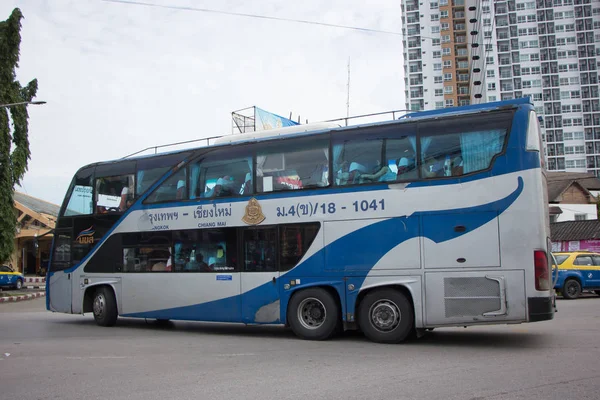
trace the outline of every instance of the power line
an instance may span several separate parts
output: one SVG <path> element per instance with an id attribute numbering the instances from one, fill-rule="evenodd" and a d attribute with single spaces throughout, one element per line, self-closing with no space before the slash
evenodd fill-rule
<path id="1" fill-rule="evenodd" d="M 211 13 L 242 17 L 263 19 L 290 22 L 323 26 L 346 29 L 372 33 L 400 36 L 404 35 L 400 32 L 391 31 L 345 25 L 335 24 L 321 22 L 297 19 L 254 14 L 233 12 L 213 9 L 179 6 L 173 6 L 156 4 L 138 1 L 112 0 L 100 0 L 105 2 L 141 6 L 169 9 L 175 10 Z"/>

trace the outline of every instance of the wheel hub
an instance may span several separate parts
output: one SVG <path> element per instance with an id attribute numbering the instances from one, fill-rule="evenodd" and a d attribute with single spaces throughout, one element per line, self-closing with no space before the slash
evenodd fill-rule
<path id="1" fill-rule="evenodd" d="M 101 294 L 100 294 L 95 297 L 93 305 L 93 313 L 97 316 L 99 316 L 103 314 L 105 306 L 105 300 L 103 295 Z"/>
<path id="2" fill-rule="evenodd" d="M 326 317 L 326 310 L 324 304 L 319 300 L 315 298 L 307 298 L 302 301 L 298 307 L 298 319 L 304 328 L 313 330 L 318 328 L 324 324 Z"/>
<path id="3" fill-rule="evenodd" d="M 376 329 L 383 332 L 388 332 L 397 328 L 401 320 L 401 314 L 399 308 L 395 303 L 389 300 L 380 300 L 371 306 L 370 313 L 371 322 L 373 326 Z"/>

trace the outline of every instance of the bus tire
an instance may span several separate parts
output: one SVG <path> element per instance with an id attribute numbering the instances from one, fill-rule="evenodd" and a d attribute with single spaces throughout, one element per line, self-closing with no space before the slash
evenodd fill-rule
<path id="1" fill-rule="evenodd" d="M 579 297 L 581 293 L 582 289 L 581 285 L 578 280 L 574 279 L 575 278 L 567 279 L 562 290 L 562 294 L 565 299 L 575 299 Z"/>
<path id="2" fill-rule="evenodd" d="M 327 290 L 320 288 L 310 288 L 299 291 L 295 294 L 290 301 L 288 307 L 288 318 L 289 324 L 293 332 L 302 339 L 309 340 L 326 340 L 335 334 L 338 328 L 338 322 L 340 319 L 340 311 L 335 299 Z"/>
<path id="3" fill-rule="evenodd" d="M 381 343 L 399 343 L 407 339 L 413 330 L 414 326 L 414 313 L 412 304 L 405 294 L 400 291 L 393 289 L 387 288 L 372 291 L 365 295 L 359 305 L 358 322 L 361 329 L 367 338 L 374 342 Z"/>
<path id="4" fill-rule="evenodd" d="M 107 327 L 115 325 L 118 315 L 116 300 L 113 292 L 109 287 L 103 286 L 95 291 L 92 304 L 92 309 L 95 321 L 98 325 Z"/>
<path id="5" fill-rule="evenodd" d="M 594 290 L 594 292 L 595 294 L 600 296 L 600 290 Z"/>

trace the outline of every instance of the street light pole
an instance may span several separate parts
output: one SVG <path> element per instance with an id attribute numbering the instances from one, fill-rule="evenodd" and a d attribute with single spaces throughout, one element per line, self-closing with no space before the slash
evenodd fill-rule
<path id="1" fill-rule="evenodd" d="M 31 101 L 29 102 L 21 102 L 5 104 L 0 104 L 0 107 L 5 107 L 7 108 L 12 106 L 23 105 L 42 105 L 47 103 L 44 101 Z"/>

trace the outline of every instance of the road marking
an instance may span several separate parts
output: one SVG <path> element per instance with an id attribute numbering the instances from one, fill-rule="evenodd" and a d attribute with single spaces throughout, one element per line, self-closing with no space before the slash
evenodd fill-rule
<path id="1" fill-rule="evenodd" d="M 231 357 L 248 356 L 254 356 L 257 354 L 253 353 L 232 353 L 230 354 L 221 354 L 216 356 L 221 357 Z"/>
<path id="2" fill-rule="evenodd" d="M 130 358 L 132 357 L 124 356 L 91 356 L 87 357 L 65 357 L 68 359 L 74 359 L 78 360 L 87 359 L 123 359 Z"/>

